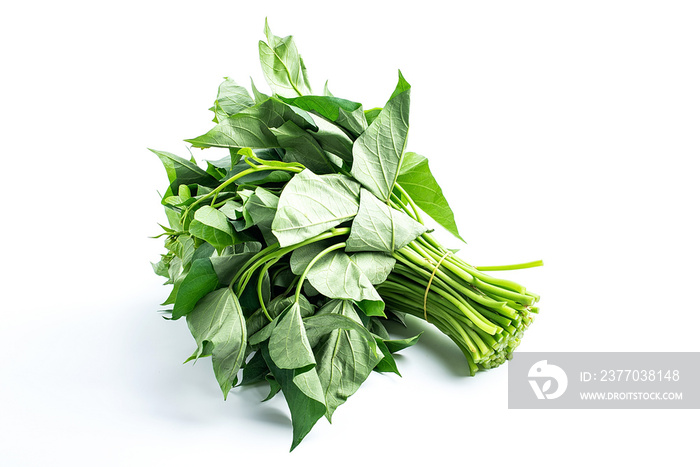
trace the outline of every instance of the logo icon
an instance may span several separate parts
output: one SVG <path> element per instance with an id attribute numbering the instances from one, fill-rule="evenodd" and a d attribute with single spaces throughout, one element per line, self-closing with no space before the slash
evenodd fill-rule
<path id="1" fill-rule="evenodd" d="M 566 390 L 568 383 L 568 379 L 566 373 L 559 366 L 547 363 L 547 360 L 541 360 L 532 365 L 528 373 L 529 382 L 534 392 L 538 399 L 555 399 L 561 396 Z M 556 383 L 556 387 L 554 391 L 550 391 L 552 388 L 552 383 L 553 379 Z M 542 385 L 540 387 L 540 381 L 542 381 Z"/>

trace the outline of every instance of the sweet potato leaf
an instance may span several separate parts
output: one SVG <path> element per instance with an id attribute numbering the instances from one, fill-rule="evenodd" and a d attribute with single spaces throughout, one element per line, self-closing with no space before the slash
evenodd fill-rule
<path id="1" fill-rule="evenodd" d="M 342 128 L 347 131 L 355 138 L 365 131 L 368 125 L 364 112 L 362 108 L 362 104 L 331 96 L 322 96 L 308 95 L 294 98 L 279 98 L 284 102 L 321 116 L 335 123 Z"/>
<path id="2" fill-rule="evenodd" d="M 152 152 L 160 159 L 166 171 L 170 184 L 167 191 L 163 196 L 164 199 L 177 193 L 180 185 L 197 184 L 214 187 L 218 185 L 218 180 L 195 164 L 187 160 L 168 152 L 149 149 Z"/>
<path id="3" fill-rule="evenodd" d="M 380 284 L 384 282 L 393 269 L 396 261 L 392 256 L 379 252 L 359 252 L 350 255 L 351 260 L 360 268 L 370 281 L 374 285 Z"/>
<path id="4" fill-rule="evenodd" d="M 360 204 L 358 213 L 353 222 L 350 236 L 347 241 L 347 251 L 377 251 L 391 254 L 395 250 L 402 248 L 421 234 L 426 231 L 426 227 L 411 218 L 406 214 L 390 207 L 383 203 L 367 190 L 362 188 L 360 192 Z"/>
<path id="5" fill-rule="evenodd" d="M 357 212 L 359 205 L 358 197 L 359 193 L 359 185 L 350 178 L 339 174 L 317 175 L 307 169 L 296 175 L 287 184 L 282 192 L 275 217 L 272 223 L 272 231 L 279 241 L 281 246 L 289 246 L 303 241 L 353 218 Z"/>
<path id="6" fill-rule="evenodd" d="M 266 20 L 264 32 L 268 42 L 259 41 L 259 56 L 265 78 L 274 93 L 286 97 L 293 97 L 311 93 L 311 87 L 308 80 L 306 69 L 292 36 L 287 36 L 283 38 L 273 35 Z"/>
<path id="7" fill-rule="evenodd" d="M 209 243 L 219 250 L 235 243 L 234 232 L 226 215 L 220 211 L 210 206 L 203 206 L 194 213 L 194 219 L 190 224 L 189 229 L 191 234 Z"/>
<path id="8" fill-rule="evenodd" d="M 290 450 L 294 449 L 310 431 L 316 423 L 326 412 L 325 398 L 323 389 L 316 369 L 312 366 L 300 369 L 281 369 L 274 364 L 270 355 L 267 342 L 262 342 L 261 347 L 261 352 L 276 381 L 280 386 L 290 411 L 292 420 L 293 438 Z"/>
<path id="9" fill-rule="evenodd" d="M 326 417 L 330 420 L 335 410 L 357 391 L 383 356 L 374 339 L 362 324 L 342 315 L 332 313 L 308 317 L 304 321 L 310 340 L 315 341 L 314 353 L 317 364 L 316 370 L 323 390 L 326 404 Z"/>
<path id="10" fill-rule="evenodd" d="M 193 261 L 189 270 L 182 280 L 178 287 L 173 306 L 172 315 L 172 319 L 178 319 L 192 311 L 199 300 L 215 289 L 219 285 L 218 277 L 213 268 L 209 258 L 200 258 Z"/>
<path id="11" fill-rule="evenodd" d="M 312 117 L 317 128 L 316 130 L 309 130 L 310 133 L 325 151 L 337 156 L 346 163 L 351 164 L 353 159 L 353 142 L 347 134 L 338 126 L 318 115 Z"/>
<path id="12" fill-rule="evenodd" d="M 313 119 L 303 110 L 294 108 L 275 98 L 268 98 L 267 100 L 241 111 L 219 122 L 215 127 L 205 134 L 195 138 L 184 140 L 199 148 L 217 147 L 228 148 L 241 148 L 262 149 L 279 147 L 277 140 L 269 128 L 278 128 L 287 121 L 292 121 L 302 128 L 314 130 L 318 128 Z"/>
<path id="13" fill-rule="evenodd" d="M 399 369 L 393 356 L 390 352 L 385 343 L 384 340 L 378 337 L 375 337 L 376 344 L 382 353 L 382 358 L 375 366 L 374 370 L 381 373 L 391 372 L 401 376 Z"/>
<path id="14" fill-rule="evenodd" d="M 215 106 L 222 110 L 226 116 L 230 116 L 236 114 L 245 109 L 254 105 L 254 102 L 247 90 L 243 87 L 237 84 L 233 79 L 226 77 L 219 87 L 215 104 Z"/>
<path id="15" fill-rule="evenodd" d="M 269 191 L 261 187 L 257 187 L 254 192 L 248 199 L 243 207 L 243 214 L 260 230 L 267 245 L 275 244 L 278 241 L 272 232 L 272 222 L 276 213 L 279 201 L 278 197 Z"/>
<path id="16" fill-rule="evenodd" d="M 271 333 L 268 346 L 271 358 L 277 367 L 283 369 L 293 369 L 302 368 L 316 364 L 311 347 L 307 338 L 304 324 L 302 320 L 299 302 L 293 302 L 290 306 L 281 316 Z"/>
<path id="17" fill-rule="evenodd" d="M 187 316 L 187 324 L 197 344 L 197 349 L 192 357 L 196 359 L 203 355 L 206 345 L 211 354 L 214 373 L 223 393 L 225 400 L 233 385 L 239 370 L 245 358 L 247 334 L 244 318 L 236 296 L 230 289 L 225 287 L 208 293 Z"/>
<path id="18" fill-rule="evenodd" d="M 295 301 L 294 296 L 287 297 L 281 296 L 277 296 L 270 301 L 267 306 L 268 313 L 273 319 L 276 326 L 276 319 L 279 315 L 290 307 Z M 267 326 L 272 324 L 264 314 L 260 308 L 247 319 L 247 325 L 250 337 Z M 312 315 L 315 310 L 313 306 L 304 295 L 300 295 L 298 303 L 302 318 Z M 252 344 L 254 340 L 258 344 L 263 340 L 268 339 L 274 326 L 273 324 L 269 329 L 270 333 L 263 338 L 264 334 L 257 337 L 255 340 L 251 339 Z"/>
<path id="19" fill-rule="evenodd" d="M 454 214 L 443 194 L 442 190 L 435 179 L 430 170 L 427 158 L 412 152 L 406 152 L 397 181 L 418 207 L 444 228 L 460 240 L 464 241 L 459 232 L 454 218 Z"/>
<path id="20" fill-rule="evenodd" d="M 409 124 L 410 87 L 399 71 L 399 81 L 394 92 L 386 105 L 372 122 L 364 133 L 359 136 L 353 145 L 352 152 L 353 162 L 351 174 L 359 182 L 382 201 L 388 200 L 399 172 L 401 161 L 406 143 Z"/>
<path id="21" fill-rule="evenodd" d="M 302 129 L 292 121 L 288 121 L 279 127 L 271 130 L 277 139 L 279 146 L 286 151 L 282 159 L 286 162 L 297 162 L 302 164 L 316 174 L 322 174 L 335 173 L 336 169 L 329 159 L 325 152 L 319 144 L 310 133 Z"/>
<path id="22" fill-rule="evenodd" d="M 361 308 L 369 315 L 383 316 L 384 303 L 369 279 L 360 268 L 346 253 L 336 250 L 325 255 L 315 262 L 308 272 L 306 278 L 316 290 L 328 298 L 349 299 L 356 301 Z"/>

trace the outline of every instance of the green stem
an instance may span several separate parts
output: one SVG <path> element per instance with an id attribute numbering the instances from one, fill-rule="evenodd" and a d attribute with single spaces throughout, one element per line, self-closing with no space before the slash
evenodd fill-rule
<path id="1" fill-rule="evenodd" d="M 509 265 L 495 266 L 480 266 L 474 268 L 480 271 L 499 271 L 514 270 L 530 268 L 536 267 L 543 266 L 543 260 L 538 260 L 536 261 Z"/>
<path id="2" fill-rule="evenodd" d="M 424 224 L 423 220 L 422 220 L 417 207 L 413 201 L 408 193 L 396 182 L 393 186 L 405 197 L 414 213 L 414 218 L 422 224 Z"/>
<path id="3" fill-rule="evenodd" d="M 197 199 L 194 203 L 187 207 L 182 217 L 185 218 L 192 208 L 200 202 L 213 196 L 215 197 L 225 188 L 239 179 L 245 176 L 258 171 L 269 170 L 279 170 L 300 173 L 303 169 L 291 166 L 286 168 L 282 166 L 278 167 L 266 165 L 258 165 L 242 171 L 241 171 L 222 183 L 216 188 L 202 197 Z"/>
<path id="4" fill-rule="evenodd" d="M 269 268 L 273 266 L 281 258 L 277 258 L 273 260 L 266 263 L 263 267 L 260 273 L 257 284 L 257 293 L 262 312 L 263 312 L 270 322 L 272 319 L 267 310 L 263 300 L 262 291 L 262 285 L 264 281 L 265 274 Z"/>
<path id="5" fill-rule="evenodd" d="M 444 249 L 431 234 L 426 232 L 422 235 L 425 240 L 435 248 L 438 250 L 442 250 Z"/>
<path id="6" fill-rule="evenodd" d="M 502 301 L 497 301 L 485 295 L 478 293 L 478 289 L 475 289 L 470 286 L 461 284 L 438 267 L 435 271 L 435 279 L 443 281 L 456 291 L 460 292 L 470 299 L 485 306 L 507 312 L 505 308 L 507 304 Z M 401 258 L 401 249 L 396 256 L 394 255 L 395 259 L 425 276 L 430 276 L 429 272 L 414 265 L 411 262 Z"/>
<path id="7" fill-rule="evenodd" d="M 231 283 L 232 284 L 240 280 L 239 286 L 237 288 L 238 293 L 243 290 L 254 273 L 256 269 L 272 259 L 279 258 L 296 249 L 309 244 L 334 237 L 348 234 L 351 229 L 347 227 L 341 228 L 333 228 L 316 236 L 299 243 L 282 248 L 267 254 L 255 260 L 255 257 L 250 260 L 241 268 L 233 279 Z M 260 256 L 261 251 L 256 257 Z M 277 244 L 272 246 L 279 246 Z"/>
<path id="8" fill-rule="evenodd" d="M 461 314 L 487 333 L 493 335 L 501 331 L 501 328 L 489 321 L 471 306 L 471 304 L 453 289 L 438 279 L 433 278 L 433 280 L 428 291 L 428 298 L 432 294 L 437 294 L 449 302 Z M 428 283 L 426 279 L 420 275 L 424 272 L 419 268 L 412 268 L 409 266 L 396 265 L 395 269 L 400 276 L 405 277 L 418 285 L 422 289 L 420 300 L 421 304 L 428 288 Z M 403 283 L 403 287 L 413 287 L 407 283 Z"/>
<path id="9" fill-rule="evenodd" d="M 231 288 L 235 282 L 239 279 L 244 272 L 247 272 L 248 268 L 257 261 L 266 256 L 276 249 L 279 249 L 279 243 L 275 243 L 263 249 L 257 253 L 251 258 L 239 269 L 234 277 L 230 283 L 229 288 Z"/>
<path id="10" fill-rule="evenodd" d="M 287 288 L 283 293 L 282 295 L 285 296 L 289 295 L 294 288 L 298 280 L 298 276 L 295 276 L 293 280 L 291 281 L 289 286 Z"/>
<path id="11" fill-rule="evenodd" d="M 474 277 L 490 284 L 522 294 L 526 294 L 526 288 L 515 282 L 506 279 L 498 278 L 485 274 L 464 261 L 457 256 L 451 256 L 450 262 L 466 270 Z"/>
<path id="12" fill-rule="evenodd" d="M 392 191 L 389 203 L 390 206 L 396 209 L 404 212 L 413 219 L 417 221 L 414 212 L 409 209 L 406 205 L 402 203 L 398 196 Z"/>

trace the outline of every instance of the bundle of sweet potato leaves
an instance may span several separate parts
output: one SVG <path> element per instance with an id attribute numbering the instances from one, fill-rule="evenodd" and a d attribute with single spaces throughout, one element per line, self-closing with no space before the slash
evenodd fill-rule
<path id="1" fill-rule="evenodd" d="M 328 418 L 374 371 L 399 373 L 392 354 L 414 344 L 419 338 L 392 339 L 384 326 L 387 319 L 403 322 L 406 313 L 429 321 L 463 350 L 470 373 L 502 364 L 519 343 L 539 297 L 512 281 L 495 278 L 466 263 L 436 240 L 427 226 L 431 220 L 461 239 L 452 212 L 424 157 L 405 150 L 409 124 L 410 86 L 400 73 L 398 83 L 384 107 L 364 110 L 360 103 L 335 97 L 326 89 L 321 96 L 312 93 L 304 64 L 291 37 L 275 37 L 265 24 L 266 41 L 259 42 L 260 61 L 273 95 L 265 95 L 252 86 L 252 94 L 229 78 L 220 85 L 213 108 L 215 126 L 208 133 L 187 141 L 197 148 L 227 148 L 225 158 L 207 161 L 205 170 L 194 162 L 163 151 L 153 151 L 164 164 L 170 183 L 162 198 L 169 225 L 163 226 L 166 251 L 153 269 L 174 286 L 164 305 L 170 305 L 170 319 L 185 318 L 198 347 L 188 360 L 209 356 L 224 397 L 237 384 L 270 383 L 269 398 L 282 391 L 292 416 L 294 449 L 323 415 Z M 504 268 L 529 267 L 541 264 L 536 262 Z"/>

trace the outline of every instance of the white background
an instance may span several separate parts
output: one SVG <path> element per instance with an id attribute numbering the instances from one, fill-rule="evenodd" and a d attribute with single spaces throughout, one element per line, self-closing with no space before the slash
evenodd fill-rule
<path id="1" fill-rule="evenodd" d="M 508 411 L 506 366 L 467 379 L 461 355 L 430 329 L 419 346 L 406 350 L 399 361 L 403 377 L 375 374 L 335 415 L 332 427 L 323 420 L 291 455 L 291 426 L 283 398 L 259 405 L 265 388 L 235 389 L 224 403 L 208 360 L 182 365 L 195 346 L 184 321 L 166 322 L 156 312 L 167 291 L 148 263 L 157 260 L 163 244 L 150 238 L 164 219 L 156 191 L 165 188 L 167 176 L 147 146 L 189 156 L 183 139 L 200 135 L 212 125 L 207 110 L 224 75 L 265 89 L 256 49 L 266 15 L 276 35 L 294 34 L 317 93 L 327 78 L 335 95 L 363 102 L 366 108 L 383 105 L 394 88 L 399 67 L 413 87 L 409 149 L 426 155 L 452 206 L 465 239 L 461 255 L 478 266 L 544 259 L 545 268 L 497 274 L 516 280 L 541 295 L 541 311 L 520 348 L 525 351 L 700 351 L 697 334 L 699 265 L 698 172 L 700 108 L 700 8 L 696 2 L 659 1 L 375 2 L 164 2 L 5 2 L 0 9 L 0 125 L 2 160 L 0 383 L 0 466 L 224 465 L 245 462 L 324 464 L 457 462 L 461 465 L 669 463 L 696 455 L 697 411 Z"/>

